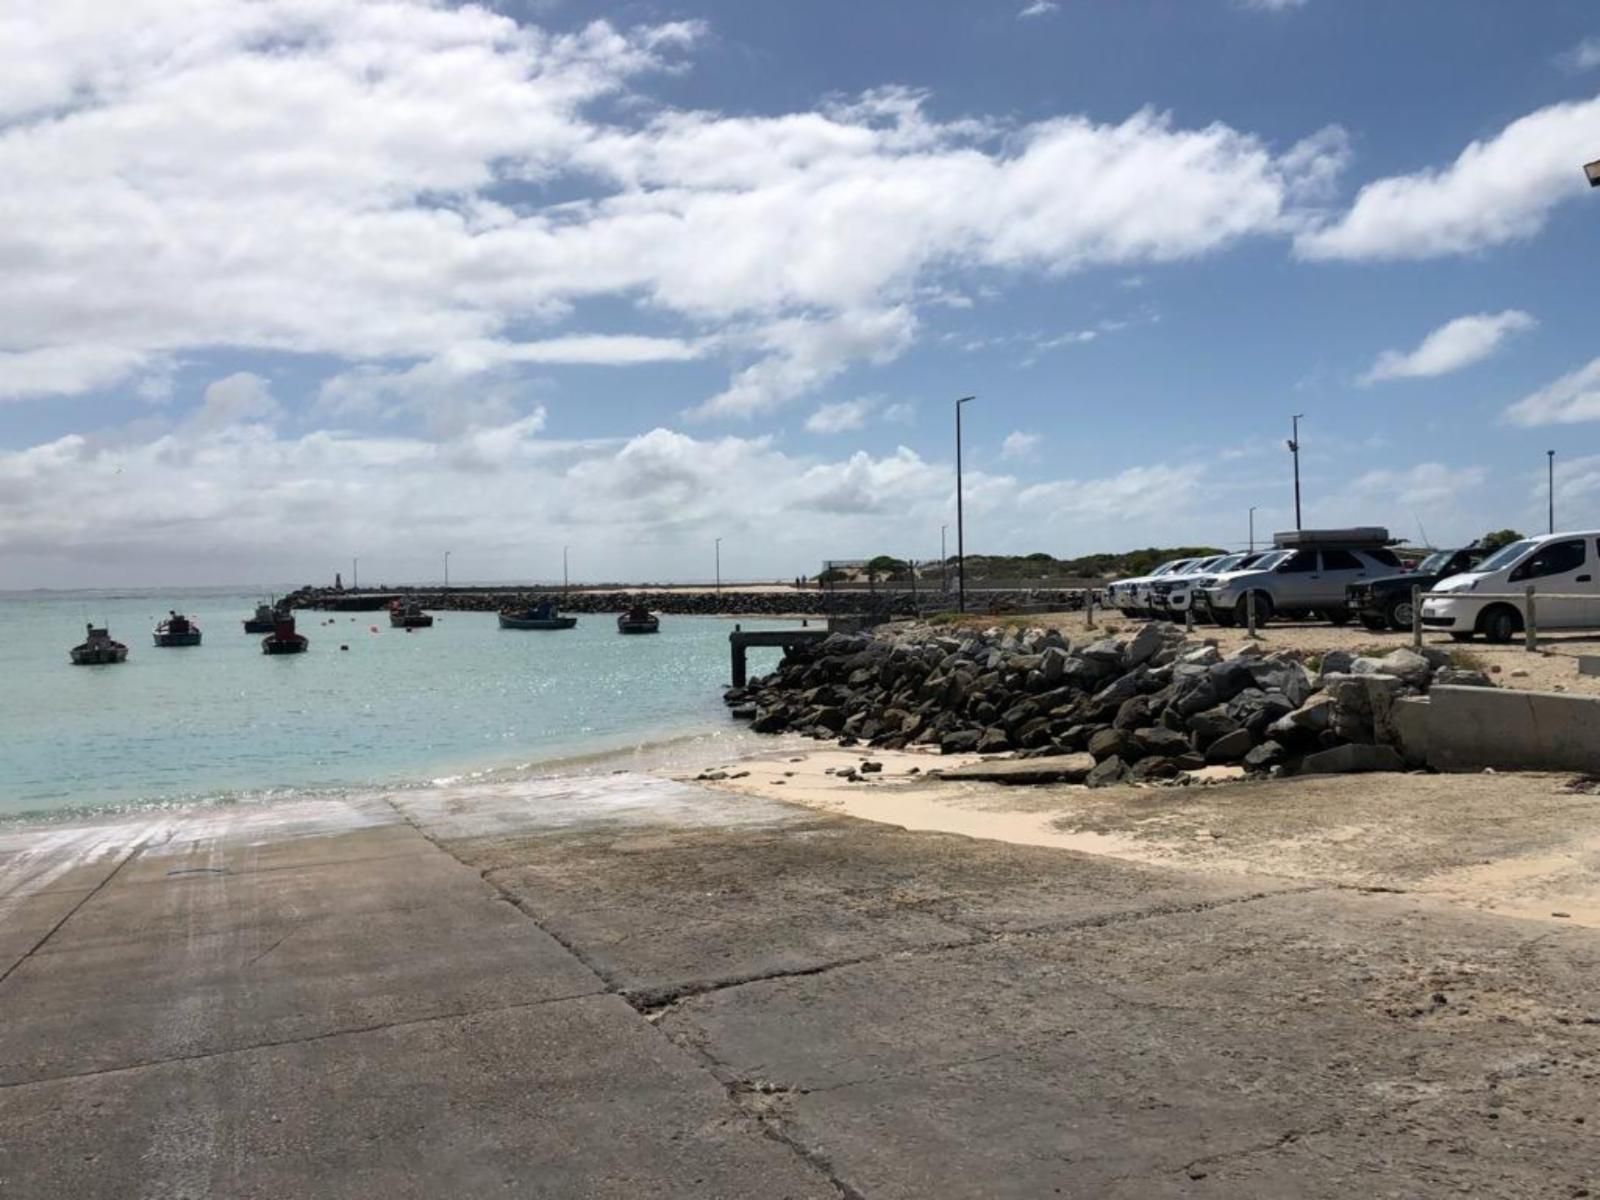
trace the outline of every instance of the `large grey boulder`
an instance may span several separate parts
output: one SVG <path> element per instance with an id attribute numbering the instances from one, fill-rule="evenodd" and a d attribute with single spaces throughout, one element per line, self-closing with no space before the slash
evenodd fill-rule
<path id="1" fill-rule="evenodd" d="M 941 754 L 971 753 L 976 751 L 983 736 L 983 732 L 976 730 L 962 730 L 947 734 L 939 741 Z"/>
<path id="2" fill-rule="evenodd" d="M 1314 692 L 1313 680 L 1309 671 L 1299 662 L 1293 659 L 1268 658 L 1250 664 L 1250 672 L 1255 687 L 1267 692 L 1277 692 L 1286 696 L 1294 707 L 1299 707 Z"/>
<path id="3" fill-rule="evenodd" d="M 1239 762 L 1254 748 L 1254 741 L 1248 729 L 1237 729 L 1213 742 L 1206 750 L 1205 757 L 1208 763 L 1223 764 Z"/>
<path id="4" fill-rule="evenodd" d="M 1256 688 L 1249 688 L 1242 692 L 1227 704 L 1226 711 L 1233 720 L 1256 737 L 1262 736 L 1271 724 L 1295 711 L 1295 705 L 1281 692 L 1266 692 Z"/>
<path id="5" fill-rule="evenodd" d="M 1408 686 L 1419 691 L 1426 691 L 1434 671 L 1428 659 L 1410 649 L 1399 648 L 1384 656 L 1379 662 L 1381 673 L 1391 675 L 1400 679 Z"/>
<path id="6" fill-rule="evenodd" d="M 1287 756 L 1284 746 L 1274 740 L 1267 740 L 1249 751 L 1243 758 L 1243 764 L 1247 771 L 1264 771 L 1283 762 Z"/>
<path id="7" fill-rule="evenodd" d="M 1208 667 L 1221 661 L 1222 656 L 1214 644 L 1205 644 L 1183 652 L 1176 659 L 1177 665 L 1186 665 Z"/>
<path id="8" fill-rule="evenodd" d="M 1080 650 L 1079 655 L 1086 660 L 1102 664 L 1117 673 L 1127 669 L 1124 644 L 1116 639 L 1107 638 L 1091 643 Z"/>
<path id="9" fill-rule="evenodd" d="M 1135 731 L 1133 735 L 1134 742 L 1146 755 L 1174 756 L 1183 754 L 1191 748 L 1187 738 L 1180 733 L 1158 726 L 1152 726 Z"/>
<path id="10" fill-rule="evenodd" d="M 1123 782 L 1127 776 L 1127 766 L 1119 757 L 1113 756 L 1100 761 L 1087 775 L 1084 782 L 1091 788 L 1110 786 Z"/>
<path id="11" fill-rule="evenodd" d="M 1173 648 L 1182 641 L 1182 632 L 1175 627 L 1162 622 L 1152 622 L 1142 627 L 1126 648 L 1125 661 L 1129 668 L 1148 663 L 1169 648 Z"/>
<path id="12" fill-rule="evenodd" d="M 1427 765 L 1429 753 L 1429 717 L 1430 701 L 1425 697 L 1402 697 L 1395 701 L 1391 714 L 1390 725 L 1394 739 L 1392 743 L 1408 767 L 1419 768 Z"/>
<path id="13" fill-rule="evenodd" d="M 1188 719 L 1187 724 L 1194 736 L 1194 743 L 1197 748 L 1204 750 L 1213 742 L 1240 729 L 1240 725 L 1228 712 L 1225 706 L 1220 705 L 1192 714 Z"/>
<path id="14" fill-rule="evenodd" d="M 1110 728 L 1098 731 L 1089 738 L 1086 749 L 1098 761 L 1115 757 L 1124 760 L 1134 755 L 1134 743 L 1130 735 L 1121 730 Z"/>
<path id="15" fill-rule="evenodd" d="M 1335 705 L 1334 696 L 1327 692 L 1318 692 L 1310 697 L 1300 708 L 1272 723 L 1267 731 L 1271 737 L 1285 741 L 1305 740 L 1316 736 L 1332 728 Z"/>
<path id="16" fill-rule="evenodd" d="M 1469 687 L 1492 688 L 1496 686 L 1492 680 L 1481 671 L 1445 667 L 1435 674 L 1432 681 L 1436 685 L 1464 686 Z"/>

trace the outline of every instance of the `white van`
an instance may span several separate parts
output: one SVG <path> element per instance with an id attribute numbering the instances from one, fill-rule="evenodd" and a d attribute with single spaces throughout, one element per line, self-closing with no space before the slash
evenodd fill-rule
<path id="1" fill-rule="evenodd" d="M 1438 594 L 1424 600 L 1422 622 L 1427 627 L 1447 631 L 1457 641 L 1467 641 L 1480 632 L 1489 642 L 1508 642 L 1524 629 L 1524 602 L 1520 599 L 1531 584 L 1535 589 L 1535 623 L 1539 630 L 1600 626 L 1600 531 L 1558 533 L 1522 539 L 1502 547 L 1469 572 L 1445 578 L 1431 590 Z"/>

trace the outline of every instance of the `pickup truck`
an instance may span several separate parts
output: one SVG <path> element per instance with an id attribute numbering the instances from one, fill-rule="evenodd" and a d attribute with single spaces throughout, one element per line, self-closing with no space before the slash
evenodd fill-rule
<path id="1" fill-rule="evenodd" d="M 1411 572 L 1385 576 L 1349 585 L 1346 590 L 1348 608 L 1371 630 L 1410 630 L 1413 623 L 1412 588 L 1417 587 L 1426 592 L 1448 577 L 1474 570 L 1487 554 L 1475 545 L 1459 549 L 1438 551 L 1429 556 Z"/>

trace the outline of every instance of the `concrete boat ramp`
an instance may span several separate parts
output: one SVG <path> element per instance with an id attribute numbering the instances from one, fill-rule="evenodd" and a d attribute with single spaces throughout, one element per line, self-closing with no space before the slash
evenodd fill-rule
<path id="1" fill-rule="evenodd" d="M 1483 915 L 1417 897 L 1263 878 L 1162 870 L 1101 857 L 900 830 L 634 775 L 208 810 L 0 833 L 0 1197 L 136 1197 L 1119 1197 L 1578 1196 L 1600 1191 L 1600 1003 L 1594 990 L 1600 943 L 1594 931 Z"/>

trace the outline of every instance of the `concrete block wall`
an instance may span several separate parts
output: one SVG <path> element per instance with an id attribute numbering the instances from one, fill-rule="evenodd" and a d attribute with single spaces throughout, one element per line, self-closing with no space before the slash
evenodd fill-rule
<path id="1" fill-rule="evenodd" d="M 1600 697 L 1494 688 L 1436 686 L 1430 691 L 1426 724 L 1427 764 L 1438 771 L 1478 771 L 1488 767 L 1503 770 L 1572 771 L 1600 773 Z"/>

